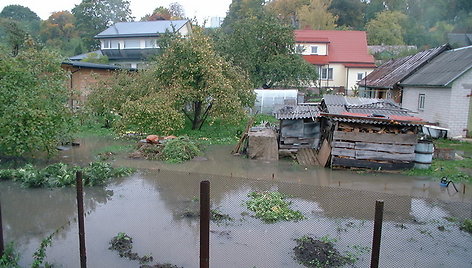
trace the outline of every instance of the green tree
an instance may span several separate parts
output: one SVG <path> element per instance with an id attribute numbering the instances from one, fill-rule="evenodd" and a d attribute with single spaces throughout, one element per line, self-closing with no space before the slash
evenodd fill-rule
<path id="1" fill-rule="evenodd" d="M 68 11 L 53 12 L 50 17 L 46 20 L 41 23 L 40 37 L 43 43 L 49 48 L 56 49 L 60 51 L 65 55 L 70 56 L 83 53 L 75 53 L 76 47 L 81 45 L 82 42 L 79 37 L 77 29 L 75 23 L 75 17 Z"/>
<path id="2" fill-rule="evenodd" d="M 0 126 L 0 151 L 2 155 L 21 156 L 36 151 L 45 151 L 52 153 L 59 140 L 67 137 L 71 130 L 71 116 L 66 106 L 68 93 L 65 87 L 65 74 L 60 66 L 61 58 L 57 55 L 44 50 L 36 50 L 30 49 L 19 53 L 17 57 L 9 57 L 4 54 L 0 55 Z"/>
<path id="3" fill-rule="evenodd" d="M 210 38 L 204 34 L 201 29 L 195 28 L 193 34 L 190 38 L 173 38 L 163 54 L 157 58 L 155 62 L 151 62 L 150 68 L 128 76 L 121 74 L 107 81 L 107 87 L 101 86 L 93 89 L 92 93 L 89 97 L 88 104 L 94 111 L 104 114 L 113 112 L 123 116 L 117 126 L 123 130 L 132 130 L 147 133 L 154 133 L 169 134 L 183 127 L 186 117 L 192 122 L 192 129 L 200 129 L 208 118 L 217 119 L 222 119 L 235 122 L 245 114 L 244 108 L 253 105 L 254 97 L 250 84 L 242 70 L 231 65 L 215 52 Z"/>
<path id="4" fill-rule="evenodd" d="M 298 22 L 299 20 L 298 15 L 298 11 L 301 7 L 310 3 L 310 0 L 275 0 L 267 3 L 267 9 L 279 19 L 283 21 L 286 24 L 294 26 L 296 28 L 298 28 Z"/>
<path id="5" fill-rule="evenodd" d="M 343 26 L 357 30 L 363 30 L 365 27 L 365 17 L 366 3 L 359 0 L 333 0 L 329 8 L 329 10 L 334 16 L 338 17 L 336 24 L 340 26 Z"/>
<path id="6" fill-rule="evenodd" d="M 226 31 L 229 31 L 231 26 L 232 25 L 239 20 L 251 17 L 257 17 L 261 16 L 264 12 L 264 8 L 265 0 L 233 0 L 229 7 L 229 9 L 221 27 Z"/>
<path id="7" fill-rule="evenodd" d="M 27 41 L 33 42 L 32 41 L 29 34 L 25 31 L 23 27 L 21 27 L 20 23 L 14 20 L 10 19 L 0 19 L 0 28 L 3 33 L 1 37 L 2 43 L 4 43 L 6 47 L 10 50 L 12 56 L 17 56 L 20 50 L 27 46 Z"/>
<path id="8" fill-rule="evenodd" d="M 216 37 L 218 49 L 223 56 L 235 65 L 248 72 L 251 81 L 254 87 L 291 86 L 302 86 L 316 79 L 316 71 L 314 67 L 306 62 L 301 56 L 295 53 L 294 37 L 293 30 L 291 26 L 284 25 L 276 18 L 268 14 L 259 18 L 251 17 L 237 21 L 230 27 L 233 29 L 230 33 L 221 32 Z"/>
<path id="9" fill-rule="evenodd" d="M 331 30 L 336 28 L 336 22 L 338 19 L 338 17 L 329 12 L 328 8 L 330 7 L 332 0 L 311 0 L 309 5 L 305 5 L 300 8 L 298 12 L 299 13 L 300 27 L 302 29 L 325 30 Z"/>
<path id="10" fill-rule="evenodd" d="M 376 15 L 375 19 L 369 21 L 366 27 L 368 40 L 369 45 L 403 45 L 404 41 L 403 37 L 405 32 L 404 26 L 403 26 L 407 18 L 404 14 L 397 11 L 384 11 Z"/>
<path id="11" fill-rule="evenodd" d="M 99 48 L 98 41 L 93 39 L 93 37 L 114 23 L 127 21 L 131 21 L 133 18 L 131 15 L 130 2 L 127 0 L 83 0 L 80 4 L 75 6 L 72 10 L 72 14 L 76 17 L 76 24 L 80 34 L 80 36 L 83 40 L 86 47 L 91 50 Z"/>
<path id="12" fill-rule="evenodd" d="M 108 64 L 109 62 L 109 58 L 105 55 L 101 55 L 94 52 L 89 52 L 91 53 L 87 53 L 86 57 L 80 61 L 85 62 L 101 64 Z"/>
<path id="13" fill-rule="evenodd" d="M 40 28 L 40 24 L 41 20 L 37 14 L 26 7 L 19 5 L 10 5 L 5 7 L 0 14 L 0 18 L 4 18 L 16 21 L 21 25 L 22 29 L 32 36 L 36 36 L 38 33 Z"/>
<path id="14" fill-rule="evenodd" d="M 170 4 L 168 8 L 161 6 L 160 6 L 155 9 L 154 10 L 152 14 L 148 14 L 141 18 L 141 21 L 146 21 L 167 20 L 180 20 L 185 18 L 185 16 L 183 8 L 179 3 L 175 2 Z"/>

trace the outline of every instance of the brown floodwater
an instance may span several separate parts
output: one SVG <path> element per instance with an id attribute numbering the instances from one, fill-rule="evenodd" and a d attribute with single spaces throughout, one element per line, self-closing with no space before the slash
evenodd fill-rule
<path id="1" fill-rule="evenodd" d="M 358 248 L 371 247 L 374 205 L 375 201 L 381 199 L 385 201 L 380 267 L 472 267 L 472 235 L 460 230 L 456 223 L 446 220 L 450 218 L 472 218 L 471 194 L 467 191 L 472 185 L 466 185 L 466 194 L 439 187 L 438 181 L 395 174 L 360 174 L 348 171 L 335 171 L 319 168 L 304 168 L 291 161 L 265 162 L 230 156 L 230 146 L 210 146 L 205 157 L 209 160 L 190 161 L 182 164 L 168 164 L 152 161 L 127 159 L 125 154 L 117 155 L 113 161 L 114 165 L 134 167 L 138 170 L 134 175 L 112 181 L 105 187 L 85 188 L 87 258 L 89 267 L 139 267 L 139 263 L 118 257 L 117 253 L 108 249 L 110 240 L 121 231 L 133 237 L 133 252 L 154 257 L 154 263 L 170 263 L 183 267 L 198 267 L 199 218 L 190 217 L 191 212 L 198 211 L 199 184 L 202 179 L 211 181 L 211 206 L 232 217 L 233 221 L 211 224 L 211 267 L 302 267 L 293 257 L 294 240 L 304 235 L 335 240 L 335 247 L 343 254 L 358 253 L 354 267 L 369 267 L 371 253 L 359 252 Z M 47 261 L 59 267 L 79 267 L 78 238 L 76 215 L 75 190 L 70 188 L 48 189 L 23 189 L 13 182 L 0 182 L 0 194 L 5 241 L 14 241 L 21 255 L 20 263 L 22 267 L 29 267 L 33 261 L 32 256 L 42 240 L 55 231 L 51 246 L 46 249 Z M 307 218 L 298 222 L 282 222 L 266 224 L 253 217 L 243 204 L 251 191 L 275 190 L 291 195 L 292 207 L 302 212 Z M 123 142 L 90 138 L 82 141 L 82 145 L 60 153 L 55 160 L 84 165 L 95 159 L 95 154 L 102 147 Z"/>

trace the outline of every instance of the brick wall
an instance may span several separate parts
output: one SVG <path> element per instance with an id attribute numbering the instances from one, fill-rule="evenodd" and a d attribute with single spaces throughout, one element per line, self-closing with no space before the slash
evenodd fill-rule
<path id="1" fill-rule="evenodd" d="M 451 88 L 418 88 L 408 87 L 403 89 L 403 98 L 402 107 L 406 108 L 418 113 L 417 115 L 427 121 L 433 123 L 437 123 L 442 127 L 450 129 L 448 137 L 465 136 L 469 115 L 469 109 L 470 97 L 466 96 L 471 94 L 472 74 L 472 70 L 469 71 L 454 81 Z M 425 106 L 423 110 L 419 110 L 418 107 L 419 94 L 425 94 Z"/>

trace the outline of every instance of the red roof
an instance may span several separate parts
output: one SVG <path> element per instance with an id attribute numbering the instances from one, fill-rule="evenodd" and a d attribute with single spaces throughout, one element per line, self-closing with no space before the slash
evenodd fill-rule
<path id="1" fill-rule="evenodd" d="M 295 30 L 295 42 L 305 43 L 310 42 L 317 43 L 321 43 L 319 40 L 329 39 L 328 50 L 328 61 L 331 63 L 369 63 L 374 64 L 374 58 L 368 52 L 366 32 L 362 31 L 348 31 L 326 30 Z M 307 59 L 307 56 L 303 57 Z"/>
<path id="2" fill-rule="evenodd" d="M 324 55 L 303 55 L 303 58 L 310 63 L 316 65 L 325 65 L 329 64 L 329 60 L 328 56 Z"/>

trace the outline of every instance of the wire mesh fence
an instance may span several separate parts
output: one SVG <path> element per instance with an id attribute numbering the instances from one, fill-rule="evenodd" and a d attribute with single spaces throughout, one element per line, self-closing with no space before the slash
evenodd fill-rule
<path id="1" fill-rule="evenodd" d="M 104 191 L 86 187 L 84 199 L 87 215 L 85 222 L 88 267 L 139 267 L 143 265 L 134 260 L 120 257 L 117 253 L 109 249 L 111 238 L 123 232 L 133 239 L 133 251 L 142 256 L 152 256 L 153 260 L 146 266 L 168 263 L 175 265 L 170 267 L 199 267 L 200 243 L 200 182 L 207 179 L 210 183 L 210 206 L 211 210 L 209 260 L 210 267 L 370 267 L 371 260 L 375 205 L 377 200 L 384 200 L 384 208 L 380 252 L 379 267 L 471 267 L 472 235 L 464 229 L 463 220 L 472 218 L 472 204 L 468 202 L 453 202 L 375 192 L 267 180 L 160 170 L 147 170 L 112 183 Z M 45 235 L 41 232 L 36 236 L 15 228 L 15 217 L 23 217 L 22 210 L 35 220 L 35 214 L 62 208 L 66 213 L 62 214 L 58 221 L 42 228 L 54 231 L 54 224 L 69 221 L 77 216 L 72 212 L 75 204 L 68 202 L 65 211 L 64 204 L 48 203 L 48 207 L 33 211 L 19 206 L 6 211 L 6 241 L 14 240 L 19 237 L 24 252 L 31 252 L 36 244 L 30 241 Z M 66 267 L 79 267 L 78 229 L 72 224 L 60 232 L 47 250 L 47 262 Z M 54 190 L 45 190 L 44 195 L 73 195 L 74 191 Z M 11 195 L 2 196 L 2 205 L 12 202 L 17 193 L 12 191 Z M 27 267 L 31 263 L 26 256 L 21 265 Z"/>

